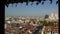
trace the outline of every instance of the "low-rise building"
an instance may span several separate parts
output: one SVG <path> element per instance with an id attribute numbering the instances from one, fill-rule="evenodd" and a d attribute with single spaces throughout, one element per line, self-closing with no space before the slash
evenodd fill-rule
<path id="1" fill-rule="evenodd" d="M 52 28 L 52 26 L 45 26 L 45 28 L 44 33 L 47 34 L 51 34 Z"/>
<path id="2" fill-rule="evenodd" d="M 44 33 L 47 34 L 59 34 L 59 28 L 58 23 L 54 23 L 54 25 L 52 26 L 45 26 L 45 28 Z"/>
<path id="3" fill-rule="evenodd" d="M 53 33 L 55 34 L 59 34 L 59 24 L 58 23 L 54 23 L 53 29 Z"/>

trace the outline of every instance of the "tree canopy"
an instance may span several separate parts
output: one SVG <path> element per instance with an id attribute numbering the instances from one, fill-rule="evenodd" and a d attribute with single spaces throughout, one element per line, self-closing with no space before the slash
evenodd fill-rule
<path id="1" fill-rule="evenodd" d="M 45 18 L 49 18 L 49 15 L 45 15 Z"/>

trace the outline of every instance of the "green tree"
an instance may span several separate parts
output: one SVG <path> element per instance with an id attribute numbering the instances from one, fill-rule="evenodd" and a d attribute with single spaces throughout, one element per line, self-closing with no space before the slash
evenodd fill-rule
<path id="1" fill-rule="evenodd" d="M 51 26 L 55 23 L 53 22 L 48 22 L 44 20 L 43 23 L 42 21 L 43 26 L 48 26 L 49 25 Z"/>
<path id="2" fill-rule="evenodd" d="M 54 23 L 55 22 L 49 22 L 48 25 L 52 26 Z"/>
<path id="3" fill-rule="evenodd" d="M 45 19 L 49 17 L 49 15 L 45 15 Z"/>

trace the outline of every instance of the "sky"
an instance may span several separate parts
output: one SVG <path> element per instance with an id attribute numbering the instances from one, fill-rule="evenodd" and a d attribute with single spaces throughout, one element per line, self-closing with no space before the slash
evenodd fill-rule
<path id="1" fill-rule="evenodd" d="M 50 1 L 48 0 L 46 1 L 44 1 L 46 2 L 42 5 L 40 2 L 39 5 L 36 5 L 36 1 L 35 3 L 34 1 L 32 6 L 30 1 L 27 7 L 26 3 L 20 4 L 22 3 L 18 3 L 16 8 L 16 3 L 13 4 L 13 8 L 11 3 L 10 5 L 9 3 L 9 5 L 8 9 L 5 5 L 5 16 L 37 16 L 38 17 L 43 16 L 47 14 L 49 15 L 54 12 L 58 13 L 58 5 L 56 5 L 56 1 L 58 0 L 53 0 L 53 2 L 54 3 L 50 4 Z"/>

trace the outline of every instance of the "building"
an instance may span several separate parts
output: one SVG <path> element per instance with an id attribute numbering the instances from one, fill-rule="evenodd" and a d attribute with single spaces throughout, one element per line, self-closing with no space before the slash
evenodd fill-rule
<path id="1" fill-rule="evenodd" d="M 60 18 L 58 18 L 58 14 L 54 12 L 50 15 L 52 16 L 49 16 L 49 20 L 53 21 L 51 20 L 56 21 Z"/>
<path id="2" fill-rule="evenodd" d="M 45 26 L 45 28 L 44 33 L 47 34 L 51 34 L 52 28 L 52 26 Z"/>
<path id="3" fill-rule="evenodd" d="M 58 21 L 59 18 L 57 13 L 53 12 L 49 17 L 50 18 L 44 19 L 47 21 Z"/>
<path id="4" fill-rule="evenodd" d="M 55 34 L 59 34 L 59 24 L 58 23 L 54 23 L 53 29 L 53 33 Z"/>
<path id="5" fill-rule="evenodd" d="M 59 34 L 59 28 L 58 23 L 54 23 L 54 25 L 52 26 L 45 26 L 44 33 L 47 34 Z"/>

